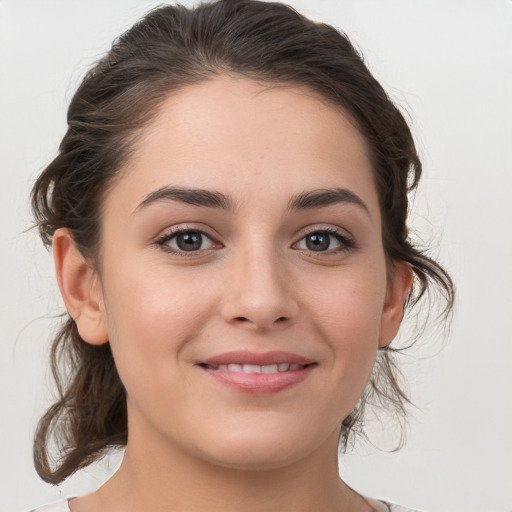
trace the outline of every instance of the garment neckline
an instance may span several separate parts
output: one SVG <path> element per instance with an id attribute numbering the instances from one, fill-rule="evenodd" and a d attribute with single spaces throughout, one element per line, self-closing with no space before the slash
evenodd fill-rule
<path id="1" fill-rule="evenodd" d="M 390 512 L 390 507 L 386 502 L 378 500 L 364 496 L 361 497 L 374 509 L 374 512 Z M 73 496 L 64 500 L 65 505 L 66 503 L 67 509 L 65 512 L 71 512 L 70 502 L 77 497 Z"/>

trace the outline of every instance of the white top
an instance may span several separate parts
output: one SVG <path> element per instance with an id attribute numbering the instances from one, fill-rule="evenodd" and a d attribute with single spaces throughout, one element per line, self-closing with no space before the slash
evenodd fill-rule
<path id="1" fill-rule="evenodd" d="M 387 502 L 373 499 L 369 498 L 365 498 L 369 505 L 373 507 L 374 512 L 418 512 L 411 509 L 397 505 L 391 504 Z M 72 498 L 68 499 L 62 500 L 56 502 L 36 509 L 30 512 L 71 512 L 69 506 L 69 502 Z"/>

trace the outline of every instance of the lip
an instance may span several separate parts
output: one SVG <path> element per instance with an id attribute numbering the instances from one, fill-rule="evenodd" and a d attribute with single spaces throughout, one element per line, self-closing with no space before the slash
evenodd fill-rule
<path id="1" fill-rule="evenodd" d="M 247 351 L 234 351 L 217 355 L 197 363 L 198 368 L 214 380 L 239 392 L 257 395 L 267 395 L 278 392 L 296 385 L 305 380 L 317 365 L 316 361 L 292 353 L 281 351 L 274 351 L 262 353 Z M 275 373 L 247 373 L 240 371 L 233 371 L 226 369 L 219 369 L 215 367 L 233 364 L 244 365 L 257 365 L 261 366 L 285 364 L 301 365 L 299 369 L 284 371 L 279 371 Z"/>
<path id="2" fill-rule="evenodd" d="M 223 353 L 201 361 L 198 363 L 214 366 L 234 364 L 270 365 L 284 363 L 306 365 L 314 363 L 314 361 L 290 352 L 280 351 L 272 351 L 261 353 L 254 352 L 246 350 L 240 350 Z"/>

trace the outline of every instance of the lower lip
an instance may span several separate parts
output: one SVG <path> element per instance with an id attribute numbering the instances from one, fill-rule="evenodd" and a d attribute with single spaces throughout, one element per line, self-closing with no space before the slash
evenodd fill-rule
<path id="1" fill-rule="evenodd" d="M 298 384 L 305 380 L 316 366 L 316 364 L 312 364 L 298 370 L 292 370 L 283 372 L 269 373 L 254 373 L 236 372 L 225 370 L 217 370 L 205 367 L 199 367 L 206 373 L 214 379 L 223 384 L 239 391 L 251 394 L 258 394 L 262 395 L 275 393 Z"/>

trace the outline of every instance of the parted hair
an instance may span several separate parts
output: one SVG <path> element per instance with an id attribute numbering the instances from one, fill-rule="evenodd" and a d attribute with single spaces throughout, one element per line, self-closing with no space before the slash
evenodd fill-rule
<path id="1" fill-rule="evenodd" d="M 407 262 L 413 270 L 413 284 L 405 305 L 407 311 L 433 292 L 438 293 L 444 304 L 442 314 L 447 315 L 452 308 L 454 296 L 453 284 L 447 272 L 411 240 L 407 223 L 410 192 L 416 188 L 422 169 L 410 129 L 402 114 L 367 68 L 361 56 L 345 34 L 326 24 L 311 21 L 287 5 L 249 0 L 220 0 L 191 7 L 165 5 L 153 10 L 117 39 L 110 50 L 86 75 L 71 101 L 67 115 L 68 128 L 61 142 L 58 154 L 37 179 L 32 189 L 32 206 L 37 226 L 44 244 L 51 247 L 54 231 L 63 226 L 70 231 L 79 250 L 92 265 L 96 265 L 101 241 L 101 221 L 102 201 L 134 149 L 137 136 L 152 119 L 165 98 L 184 87 L 225 74 L 246 77 L 266 83 L 307 87 L 349 116 L 367 141 L 381 208 L 383 245 L 391 272 L 394 260 Z M 109 343 L 95 347 L 81 339 L 74 321 L 66 312 L 51 347 L 51 366 L 57 389 L 56 401 L 39 421 L 34 442 L 34 458 L 36 470 L 43 480 L 56 484 L 100 457 L 110 448 L 125 445 L 127 441 L 127 415 L 125 390 L 116 370 Z M 409 397 L 402 387 L 396 360 L 398 349 L 391 345 L 380 350 L 369 383 L 357 406 L 344 420 L 340 429 L 340 447 L 345 448 L 355 432 L 362 433 L 365 405 L 383 407 L 399 419 L 404 418 Z"/>

